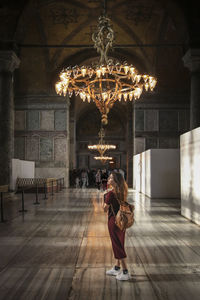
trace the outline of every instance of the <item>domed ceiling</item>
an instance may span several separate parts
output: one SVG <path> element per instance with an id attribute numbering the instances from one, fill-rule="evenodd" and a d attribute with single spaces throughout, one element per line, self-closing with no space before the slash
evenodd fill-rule
<path id="1" fill-rule="evenodd" d="M 90 0 L 62 1 L 40 0 L 24 1 L 2 1 L 0 7 L 1 22 L 0 33 L 1 41 L 13 43 L 17 45 L 21 62 L 18 79 L 17 94 L 55 94 L 54 85 L 58 77 L 58 73 L 64 66 L 84 63 L 84 61 L 97 56 L 91 37 L 96 28 L 98 19 L 103 9 L 103 1 Z M 120 58 L 136 66 L 140 72 L 149 72 L 158 78 L 156 93 L 164 92 L 168 93 L 176 91 L 177 95 L 187 93 L 189 87 L 188 70 L 184 68 L 182 58 L 185 52 L 189 38 L 184 1 L 140 0 L 129 1 L 115 0 L 108 0 L 107 5 L 107 13 L 112 23 L 115 34 L 114 50 L 108 55 Z"/>

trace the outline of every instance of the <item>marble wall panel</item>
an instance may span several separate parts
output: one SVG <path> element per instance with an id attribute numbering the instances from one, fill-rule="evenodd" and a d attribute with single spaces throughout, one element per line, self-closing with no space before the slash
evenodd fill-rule
<path id="1" fill-rule="evenodd" d="M 34 161 L 38 161 L 39 159 L 39 137 L 27 137 L 26 140 L 26 159 L 29 160 Z"/>
<path id="2" fill-rule="evenodd" d="M 162 131 L 178 131 L 178 112 L 176 111 L 159 111 L 159 130 Z"/>
<path id="3" fill-rule="evenodd" d="M 81 168 L 79 169 L 83 168 L 87 168 L 88 164 L 88 155 L 80 155 L 77 157 L 78 163 L 78 168 Z"/>
<path id="4" fill-rule="evenodd" d="M 66 111 L 64 110 L 57 110 L 54 115 L 55 117 L 55 130 L 61 131 L 66 130 Z"/>
<path id="5" fill-rule="evenodd" d="M 66 158 L 63 158 L 66 160 L 59 161 L 55 161 L 54 163 L 54 167 L 57 168 L 62 168 L 67 167 Z"/>
<path id="6" fill-rule="evenodd" d="M 25 128 L 25 111 L 15 111 L 15 130 L 24 130 Z"/>
<path id="7" fill-rule="evenodd" d="M 155 138 L 153 137 L 151 138 L 146 138 L 146 150 L 150 149 L 154 149 L 158 147 L 158 141 L 156 137 Z"/>
<path id="8" fill-rule="evenodd" d="M 15 137 L 14 142 L 14 158 L 20 159 L 24 160 L 22 159 L 25 159 L 25 138 L 23 137 Z"/>
<path id="9" fill-rule="evenodd" d="M 178 148 L 179 146 L 179 138 L 177 137 L 178 138 L 174 137 L 175 138 L 169 137 L 160 137 L 159 140 L 159 148 L 167 149 L 170 148 Z"/>
<path id="10" fill-rule="evenodd" d="M 53 140 L 49 138 L 41 138 L 40 141 L 40 160 L 45 161 L 49 161 L 53 159 Z"/>
<path id="11" fill-rule="evenodd" d="M 36 166 L 35 172 L 35 176 L 39 178 L 64 178 L 64 183 L 67 188 L 68 185 L 68 171 L 64 168 L 58 167 L 60 168 L 52 167 L 43 167 L 41 168 Z"/>
<path id="12" fill-rule="evenodd" d="M 43 130 L 54 130 L 54 111 L 49 110 L 47 111 L 41 111 L 40 114 L 40 129 Z"/>
<path id="13" fill-rule="evenodd" d="M 189 131 L 190 127 L 190 121 L 189 110 L 181 110 L 183 111 L 179 111 L 178 126 L 178 130 L 182 132 L 184 132 Z"/>
<path id="14" fill-rule="evenodd" d="M 54 143 L 54 153 L 55 161 L 66 161 L 67 155 L 67 139 L 65 138 L 55 138 Z"/>
<path id="15" fill-rule="evenodd" d="M 158 131 L 158 111 L 156 110 L 146 110 L 145 113 L 144 118 L 145 116 L 144 129 L 146 131 Z"/>
<path id="16" fill-rule="evenodd" d="M 56 168 L 67 167 L 67 163 L 66 160 L 64 161 L 35 161 L 35 163 L 36 167 L 41 168 Z"/>
<path id="17" fill-rule="evenodd" d="M 40 120 L 39 111 L 35 110 L 29 110 L 31 111 L 27 111 L 26 116 L 26 120 L 27 130 L 39 130 L 40 128 Z"/>
<path id="18" fill-rule="evenodd" d="M 144 111 L 142 110 L 136 110 L 135 113 L 135 130 L 138 131 L 143 131 L 144 129 Z"/>
<path id="19" fill-rule="evenodd" d="M 137 137 L 136 139 L 135 137 L 135 146 L 134 153 L 137 154 L 141 153 L 141 152 L 145 151 L 145 138 L 141 137 Z"/>

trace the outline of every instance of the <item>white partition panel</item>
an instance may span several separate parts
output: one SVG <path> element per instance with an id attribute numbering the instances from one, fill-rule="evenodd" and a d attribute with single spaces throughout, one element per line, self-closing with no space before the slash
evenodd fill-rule
<path id="1" fill-rule="evenodd" d="M 180 141 L 181 159 L 181 214 L 187 218 L 200 225 L 200 127 L 181 135 Z"/>
<path id="2" fill-rule="evenodd" d="M 134 163 L 133 186 L 136 190 L 146 195 L 151 198 L 180 198 L 180 153 L 179 149 L 151 149 L 134 156 L 133 163 Z"/>
<path id="3" fill-rule="evenodd" d="M 23 178 L 35 178 L 35 162 L 30 161 L 26 161 L 17 159 L 12 159 L 12 173 L 10 187 L 11 190 L 15 190 L 16 185 L 16 181 L 18 177 Z"/>
<path id="4" fill-rule="evenodd" d="M 133 165 L 134 173 L 133 180 L 134 180 L 133 184 L 133 188 L 140 192 L 141 192 L 149 196 L 150 198 L 151 190 L 151 185 L 149 181 L 151 177 L 150 170 L 150 160 L 151 162 L 150 155 L 150 150 L 143 152 L 134 156 L 133 162 L 134 166 Z"/>

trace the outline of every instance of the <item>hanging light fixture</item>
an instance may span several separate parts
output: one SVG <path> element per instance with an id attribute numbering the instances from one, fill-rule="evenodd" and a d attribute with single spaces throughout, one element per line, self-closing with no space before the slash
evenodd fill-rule
<path id="1" fill-rule="evenodd" d="M 103 156 L 105 152 L 105 151 L 113 149 L 116 149 L 116 145 L 112 145 L 106 144 L 103 138 L 105 137 L 105 132 L 103 128 L 101 128 L 98 134 L 100 139 L 98 144 L 94 145 L 88 145 L 88 149 L 91 150 L 97 150 L 99 153 L 101 158 L 102 156 L 103 158 Z"/>
<path id="2" fill-rule="evenodd" d="M 103 163 L 101 164 L 105 164 L 107 160 L 112 160 L 113 158 L 114 157 L 106 156 L 95 156 L 94 158 L 95 160 L 99 160 Z"/>
<path id="3" fill-rule="evenodd" d="M 66 96 L 68 94 L 70 98 L 73 94 L 77 97 L 79 95 L 83 102 L 88 101 L 88 103 L 94 101 L 102 116 L 101 121 L 105 126 L 108 122 L 107 116 L 110 110 L 116 101 L 130 101 L 139 99 L 143 91 L 153 91 L 156 85 L 157 81 L 154 77 L 146 74 L 139 74 L 137 70 L 133 65 L 126 62 L 122 63 L 120 61 L 108 58 L 107 53 L 112 47 L 114 39 L 114 32 L 110 24 L 110 20 L 106 15 L 106 1 L 104 1 L 104 14 L 100 16 L 97 31 L 93 33 L 92 38 L 94 45 L 100 55 L 99 63 L 88 66 L 77 66 L 64 68 L 60 75 L 60 80 L 56 83 L 55 87 L 57 94 Z"/>

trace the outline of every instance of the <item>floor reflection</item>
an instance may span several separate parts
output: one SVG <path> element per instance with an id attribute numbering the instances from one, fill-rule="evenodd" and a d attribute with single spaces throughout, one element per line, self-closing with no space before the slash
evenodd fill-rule
<path id="1" fill-rule="evenodd" d="M 119 299 L 158 300 L 175 299 L 179 300 L 199 299 L 200 289 L 200 241 L 199 236 L 200 228 L 180 215 L 180 199 L 151 199 L 131 189 L 129 190 L 128 201 L 135 204 L 135 217 L 136 221 L 133 227 L 127 230 L 126 245 L 129 269 L 133 278 L 128 282 L 117 282 L 115 278 L 106 276 L 105 271 L 113 265 L 114 261 L 107 226 L 107 216 L 103 211 L 102 206 L 103 194 L 95 189 L 68 189 L 51 196 L 50 194 L 47 200 L 43 200 L 43 195 L 39 195 L 40 205 L 34 207 L 35 195 L 25 194 L 25 206 L 28 212 L 23 214 L 19 212 L 21 204 L 20 195 L 16 195 L 14 200 L 5 201 L 5 217 L 9 222 L 0 224 L 0 299 L 26 300 L 37 299 L 88 299 Z"/>

